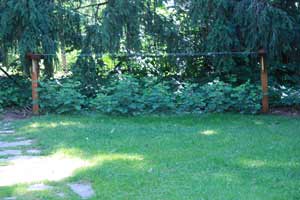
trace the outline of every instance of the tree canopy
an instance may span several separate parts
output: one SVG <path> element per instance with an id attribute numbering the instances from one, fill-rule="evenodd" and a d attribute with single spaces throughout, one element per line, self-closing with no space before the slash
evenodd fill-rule
<path id="1" fill-rule="evenodd" d="M 285 0 L 21 0 L 1 0 L 0 5 L 0 44 L 2 53 L 6 59 L 9 54 L 19 55 L 24 71 L 28 72 L 25 56 L 28 52 L 51 54 L 56 54 L 62 46 L 69 52 L 76 50 L 82 54 L 95 54 L 94 58 L 87 58 L 79 57 L 74 72 L 81 74 L 97 74 L 97 66 L 101 66 L 103 62 L 103 57 L 97 57 L 96 54 L 115 53 L 135 53 L 176 52 L 243 51 L 256 51 L 260 48 L 266 48 L 269 60 L 272 64 L 272 73 L 279 82 L 284 77 L 288 79 L 293 79 L 291 73 L 299 73 L 296 66 L 299 61 L 299 41 L 300 37 L 299 26 L 300 15 L 299 8 L 300 1 Z M 198 79 L 205 76 L 212 71 L 226 78 L 226 74 L 236 73 L 241 75 L 239 79 L 244 80 L 254 77 L 257 71 L 255 67 L 257 62 L 247 56 L 240 58 L 228 56 L 211 59 L 194 57 L 169 57 L 134 59 L 118 58 L 119 63 L 131 66 L 131 71 L 138 64 L 140 73 L 147 71 L 154 73 L 160 73 Z M 53 75 L 53 68 L 56 61 L 56 57 L 48 56 L 45 62 L 46 75 L 50 77 Z M 280 72 L 286 72 L 287 76 L 279 76 Z M 240 66 L 248 66 L 247 70 Z"/>

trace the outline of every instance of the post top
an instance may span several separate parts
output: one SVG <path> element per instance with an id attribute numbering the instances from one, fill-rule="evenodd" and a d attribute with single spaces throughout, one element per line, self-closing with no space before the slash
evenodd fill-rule
<path id="1" fill-rule="evenodd" d="M 267 51 L 263 48 L 262 48 L 258 50 L 258 54 L 261 56 L 265 56 L 267 53 Z"/>
<path id="2" fill-rule="evenodd" d="M 44 56 L 40 54 L 30 53 L 29 53 L 25 56 L 29 59 L 34 60 L 39 60 L 44 59 Z"/>

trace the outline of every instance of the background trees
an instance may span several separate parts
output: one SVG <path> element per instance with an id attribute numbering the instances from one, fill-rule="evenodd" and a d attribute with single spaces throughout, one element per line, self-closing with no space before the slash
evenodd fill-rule
<path id="1" fill-rule="evenodd" d="M 225 81 L 231 81 L 244 82 L 249 79 L 253 81 L 257 80 L 258 71 L 256 58 L 246 55 L 238 57 L 227 56 L 223 57 L 173 57 L 164 56 L 158 57 L 146 57 L 108 56 L 113 64 L 108 64 L 108 60 L 101 54 L 110 53 L 114 54 L 118 53 L 129 54 L 137 53 L 178 52 L 239 51 L 256 51 L 260 48 L 267 48 L 271 70 L 271 78 L 276 83 L 286 83 L 294 85 L 299 84 L 299 74 L 297 66 L 299 62 L 299 1 L 263 0 L 111 0 L 103 1 L 87 0 L 2 0 L 0 4 L 0 43 L 5 65 L 13 64 L 17 57 L 20 62 L 13 68 L 29 72 L 25 57 L 26 52 L 34 52 L 50 54 L 55 54 L 64 48 L 68 53 L 76 52 L 80 55 L 94 54 L 93 58 L 80 56 L 72 67 L 74 76 L 79 78 L 85 84 L 95 84 L 90 81 L 115 72 L 129 73 L 139 76 L 153 75 L 165 78 L 171 77 L 199 82 L 215 79 L 217 77 Z M 59 64 L 57 57 L 48 55 L 44 63 L 45 69 L 43 74 L 47 77 L 52 77 L 55 65 Z"/>

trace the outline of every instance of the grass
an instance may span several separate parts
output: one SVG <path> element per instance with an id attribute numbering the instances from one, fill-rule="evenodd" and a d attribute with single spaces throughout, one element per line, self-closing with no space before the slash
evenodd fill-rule
<path id="1" fill-rule="evenodd" d="M 198 116 L 160 117 L 109 117 L 94 114 L 86 116 L 46 116 L 18 122 L 16 124 L 18 135 L 37 140 L 36 147 L 44 150 L 44 156 L 78 159 L 89 163 L 60 180 L 47 182 L 47 184 L 54 186 L 56 191 L 64 191 L 66 199 L 80 199 L 66 187 L 67 183 L 79 181 L 92 183 L 96 196 L 92 199 L 96 199 L 165 200 L 180 200 L 184 199 L 203 200 L 295 200 L 300 199 L 300 122 L 299 118 L 294 118 L 271 116 L 247 116 L 227 114 L 219 114 Z M 0 187 L 0 197 L 13 196 L 19 196 L 23 199 L 64 199 L 57 196 L 53 191 L 43 192 L 26 192 L 27 184 L 21 184 L 10 186 Z"/>

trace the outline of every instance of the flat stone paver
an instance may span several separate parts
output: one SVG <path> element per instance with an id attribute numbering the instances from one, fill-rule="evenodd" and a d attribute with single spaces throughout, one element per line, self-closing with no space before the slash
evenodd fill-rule
<path id="1" fill-rule="evenodd" d="M 1 142 L 0 140 L 0 148 L 6 148 L 15 147 L 24 146 L 28 146 L 32 145 L 33 141 L 31 140 L 22 140 L 24 141 L 9 142 Z"/>
<path id="2" fill-rule="evenodd" d="M 41 150 L 35 149 L 30 149 L 25 151 L 27 152 L 25 153 L 30 154 L 41 154 Z"/>
<path id="3" fill-rule="evenodd" d="M 11 127 L 12 124 L 8 122 L 4 123 L 0 126 L 7 128 L 7 127 Z"/>
<path id="4" fill-rule="evenodd" d="M 2 150 L 4 151 L 0 151 L 0 156 L 9 156 L 14 155 L 12 156 L 17 156 L 22 154 L 22 151 L 20 150 Z"/>
<path id="5" fill-rule="evenodd" d="M 18 141 L 23 140 L 27 140 L 27 138 L 23 137 L 18 137 L 14 139 Z"/>
<path id="6" fill-rule="evenodd" d="M 35 184 L 28 187 L 27 191 L 40 191 L 51 190 L 54 188 L 51 186 L 46 185 L 42 183 L 40 184 Z"/>
<path id="7" fill-rule="evenodd" d="M 72 191 L 78 195 L 83 199 L 88 199 L 94 196 L 95 194 L 95 193 L 90 183 L 72 183 L 68 184 L 68 185 Z"/>
<path id="8" fill-rule="evenodd" d="M 57 195 L 57 196 L 61 198 L 64 198 L 66 196 L 65 193 L 61 192 L 55 194 Z"/>
<path id="9" fill-rule="evenodd" d="M 13 134 L 16 132 L 13 130 L 0 130 L 0 134 Z"/>
<path id="10" fill-rule="evenodd" d="M 16 197 L 7 197 L 3 198 L 3 200 L 16 200 L 18 198 Z"/>

